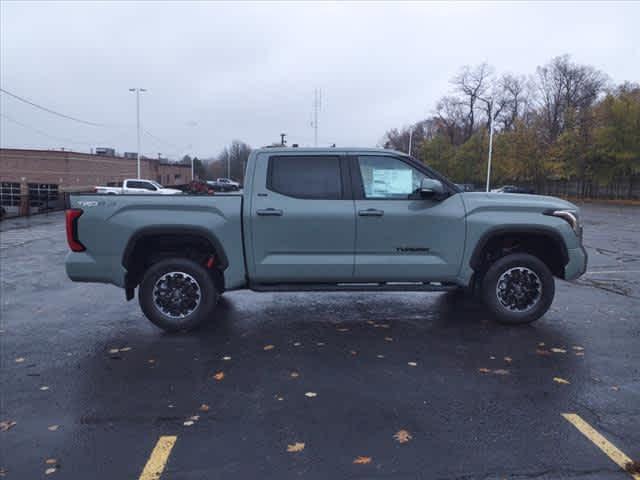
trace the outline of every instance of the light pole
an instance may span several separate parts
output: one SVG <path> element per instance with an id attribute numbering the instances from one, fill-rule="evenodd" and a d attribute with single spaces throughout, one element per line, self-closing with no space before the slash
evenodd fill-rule
<path id="1" fill-rule="evenodd" d="M 492 153 L 493 138 L 494 128 L 494 123 L 493 108 L 494 96 L 487 98 L 477 97 L 481 100 L 486 103 L 488 107 L 489 127 L 489 138 L 488 161 L 487 167 L 486 186 L 486 192 L 490 192 L 490 177 L 491 173 Z"/>
<path id="2" fill-rule="evenodd" d="M 136 93 L 136 108 L 137 130 L 137 153 L 136 151 L 137 159 L 137 178 L 141 178 L 140 150 L 141 148 L 141 137 L 140 114 L 140 92 L 146 92 L 146 89 L 142 88 L 130 88 L 129 91 Z"/>
<path id="3" fill-rule="evenodd" d="M 413 127 L 410 127 L 409 135 L 408 154 L 411 157 L 412 145 Z"/>

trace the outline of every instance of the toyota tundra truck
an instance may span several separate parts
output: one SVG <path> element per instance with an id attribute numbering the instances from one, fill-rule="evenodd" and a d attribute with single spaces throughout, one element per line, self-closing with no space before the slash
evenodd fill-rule
<path id="1" fill-rule="evenodd" d="M 216 305 L 222 292 L 241 289 L 260 291 L 445 291 L 459 289 L 481 300 L 491 315 L 504 324 L 532 323 L 546 313 L 554 298 L 554 277 L 571 281 L 585 272 L 588 257 L 582 244 L 582 226 L 578 207 L 564 200 L 545 196 L 501 193 L 465 192 L 437 172 L 403 153 L 379 149 L 338 149 L 267 148 L 253 151 L 247 162 L 244 194 L 162 196 L 79 194 L 71 196 L 65 222 L 70 252 L 66 259 L 66 272 L 73 281 L 110 283 L 123 288 L 129 301 L 138 293 L 139 304 L 147 319 L 166 331 L 191 330 L 215 315 Z"/>

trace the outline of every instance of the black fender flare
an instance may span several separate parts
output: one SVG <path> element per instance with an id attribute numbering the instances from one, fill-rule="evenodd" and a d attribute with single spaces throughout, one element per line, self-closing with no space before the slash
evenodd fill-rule
<path id="1" fill-rule="evenodd" d="M 152 227 L 144 227 L 134 233 L 129 239 L 124 251 L 122 258 L 122 265 L 126 270 L 130 264 L 132 255 L 138 242 L 144 238 L 163 235 L 190 235 L 200 237 L 210 243 L 216 253 L 218 265 L 221 270 L 226 269 L 229 264 L 227 256 L 221 243 L 216 236 L 206 229 L 202 227 L 192 226 L 185 227 L 181 226 L 154 226 Z"/>
<path id="2" fill-rule="evenodd" d="M 566 244 L 561 234 L 552 228 L 540 226 L 535 227 L 529 226 L 508 226 L 506 227 L 497 227 L 491 228 L 482 234 L 474 249 L 473 253 L 470 258 L 469 264 L 473 270 L 477 270 L 481 263 L 483 250 L 489 242 L 493 238 L 507 234 L 530 234 L 545 237 L 553 241 L 556 246 L 559 250 L 563 261 L 563 266 L 567 265 L 569 261 L 569 257 Z"/>

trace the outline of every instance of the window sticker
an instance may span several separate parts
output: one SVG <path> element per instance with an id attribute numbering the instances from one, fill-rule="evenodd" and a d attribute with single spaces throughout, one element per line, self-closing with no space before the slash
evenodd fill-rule
<path id="1" fill-rule="evenodd" d="M 373 169 L 373 182 L 372 193 L 374 196 L 378 196 L 398 194 L 408 194 L 412 192 L 412 174 L 411 170 L 405 169 Z"/>

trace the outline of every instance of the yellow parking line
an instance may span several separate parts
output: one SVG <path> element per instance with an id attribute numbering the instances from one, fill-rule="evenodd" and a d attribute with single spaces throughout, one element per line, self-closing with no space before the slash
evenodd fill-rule
<path id="1" fill-rule="evenodd" d="M 577 428 L 580 432 L 605 453 L 608 457 L 625 471 L 628 464 L 631 464 L 631 459 L 586 422 L 577 414 L 565 413 L 561 415 Z M 640 473 L 630 473 L 630 474 L 634 480 L 640 480 Z"/>
<path id="2" fill-rule="evenodd" d="M 159 480 L 164 469 L 172 449 L 177 439 L 177 436 L 161 436 L 158 440 L 139 478 L 139 480 Z"/>

